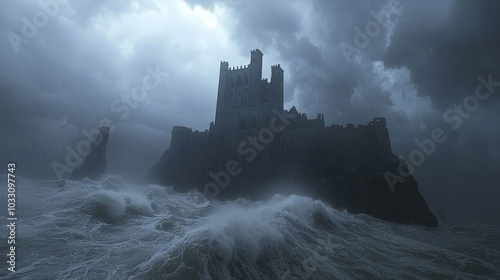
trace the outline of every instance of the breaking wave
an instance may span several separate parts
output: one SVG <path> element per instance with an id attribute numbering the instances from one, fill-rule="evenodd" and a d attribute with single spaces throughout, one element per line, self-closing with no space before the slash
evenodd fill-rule
<path id="1" fill-rule="evenodd" d="M 382 278 L 401 279 L 425 278 L 440 279 L 500 279 L 500 227 L 476 223 L 445 223 L 434 229 L 389 223 L 363 215 L 354 215 L 333 209 L 321 201 L 294 195 L 288 196 L 276 195 L 266 201 L 254 202 L 242 199 L 223 202 L 206 200 L 196 192 L 178 193 L 171 188 L 154 185 L 135 186 L 116 176 L 107 176 L 98 181 L 87 180 L 69 181 L 62 187 L 51 181 L 20 179 L 17 184 L 18 243 L 17 247 L 18 259 L 15 274 L 0 271 L 1 279 L 270 279 L 378 279 Z M 1 244 L 7 244 L 6 235 L 2 233 Z M 6 213 L 2 211 L 0 219 L 5 221 Z"/>

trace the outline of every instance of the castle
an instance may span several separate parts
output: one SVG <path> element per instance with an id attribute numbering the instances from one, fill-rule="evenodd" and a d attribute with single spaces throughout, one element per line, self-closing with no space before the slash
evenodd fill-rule
<path id="1" fill-rule="evenodd" d="M 251 59 L 250 64 L 242 67 L 229 68 L 228 62 L 221 62 L 220 69 L 215 125 L 223 131 L 248 131 L 262 126 L 267 118 L 272 114 L 272 108 L 283 109 L 284 82 L 283 71 L 279 65 L 272 66 L 272 73 L 270 82 L 266 79 L 262 79 L 262 63 L 263 53 L 259 50 L 255 50 L 251 52 Z"/>
<path id="2" fill-rule="evenodd" d="M 271 66 L 271 81 L 262 78 L 262 51 L 253 50 L 249 65 L 229 68 L 228 62 L 221 62 L 215 119 L 210 125 L 209 129 L 202 132 L 179 126 L 173 128 L 170 146 L 149 172 L 152 182 L 172 186 L 181 192 L 196 189 L 207 198 L 228 199 L 243 197 L 254 199 L 265 199 L 263 195 L 284 191 L 275 189 L 277 185 L 286 185 L 288 193 L 300 193 L 323 200 L 335 207 L 354 213 L 363 213 L 389 221 L 436 226 L 437 220 L 418 191 L 418 185 L 412 175 L 390 187 L 384 173 L 399 174 L 404 167 L 399 158 L 392 153 L 389 136 L 384 117 L 377 117 L 366 125 L 326 126 L 323 115 L 319 113 L 316 119 L 308 119 L 306 114 L 300 114 L 295 107 L 284 111 L 284 72 L 280 65 Z M 288 186 L 299 185 L 301 189 L 296 192 Z"/>
<path id="3" fill-rule="evenodd" d="M 360 125 L 356 128 L 353 124 L 348 124 L 344 127 L 336 124 L 326 128 L 323 114 L 318 114 L 317 119 L 308 119 L 306 114 L 300 114 L 294 106 L 289 110 L 284 110 L 284 72 L 279 64 L 271 66 L 271 81 L 262 78 L 263 54 L 259 49 L 251 51 L 250 65 L 230 67 L 228 62 L 222 60 L 220 67 L 215 122 L 210 123 L 210 129 L 204 132 L 194 131 L 188 128 L 176 126 L 173 131 L 171 144 L 174 148 L 180 145 L 201 143 L 208 134 L 224 135 L 232 147 L 236 147 L 241 141 L 249 136 L 257 135 L 260 130 L 268 127 L 270 122 L 278 111 L 291 117 L 290 123 L 286 125 L 285 132 L 292 138 L 298 134 L 306 134 L 314 132 L 324 134 L 335 135 L 334 142 L 343 142 L 352 147 L 364 145 L 369 140 L 377 145 L 378 149 L 386 153 L 391 153 L 390 141 L 384 118 L 380 117 L 375 118 L 366 125 Z"/>

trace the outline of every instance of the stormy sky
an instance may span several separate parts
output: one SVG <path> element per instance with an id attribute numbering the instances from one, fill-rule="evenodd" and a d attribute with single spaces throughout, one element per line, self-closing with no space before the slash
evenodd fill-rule
<path id="1" fill-rule="evenodd" d="M 55 179 L 54 163 L 66 165 L 68 150 L 76 151 L 80 142 L 103 122 L 113 125 L 107 152 L 110 173 L 143 176 L 169 146 L 171 128 L 177 124 L 204 131 L 214 119 L 220 61 L 229 61 L 230 67 L 249 64 L 250 50 L 259 48 L 264 54 L 264 77 L 270 77 L 270 65 L 280 64 L 285 72 L 285 108 L 295 107 L 312 118 L 323 112 L 327 124 L 365 124 L 375 117 L 386 117 L 394 153 L 408 160 L 420 149 L 416 142 L 431 138 L 435 129 L 442 129 L 447 137 L 445 143 L 435 143 L 436 150 L 424 154 L 414 172 L 422 194 L 437 215 L 443 218 L 492 222 L 500 221 L 500 193 L 498 176 L 500 169 L 500 0 L 467 0 L 375 0 L 291 0 L 287 1 L 241 0 L 151 0 L 65 1 L 61 0 L 21 1 L 3 1 L 0 13 L 0 164 L 6 168 L 8 161 L 16 161 L 18 175 L 36 178 Z"/>

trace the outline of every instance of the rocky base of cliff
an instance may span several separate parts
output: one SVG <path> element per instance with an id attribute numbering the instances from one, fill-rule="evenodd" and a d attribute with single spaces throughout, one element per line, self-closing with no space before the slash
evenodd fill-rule
<path id="1" fill-rule="evenodd" d="M 402 163 L 399 158 L 391 154 L 383 154 L 375 149 L 359 151 L 353 148 L 343 147 L 332 147 L 322 143 L 302 149 L 298 154 L 297 149 L 289 146 L 284 138 L 275 140 L 250 161 L 233 150 L 225 148 L 229 145 L 222 140 L 215 138 L 201 146 L 185 150 L 167 150 L 157 164 L 150 169 L 149 178 L 156 183 L 174 186 L 177 190 L 186 191 L 195 188 L 210 199 L 232 199 L 243 197 L 254 199 L 263 199 L 267 196 L 277 193 L 300 193 L 326 202 L 338 209 L 345 209 L 351 213 L 362 213 L 391 222 L 422 225 L 432 227 L 438 225 L 438 221 L 429 209 L 426 202 L 419 192 L 418 185 L 413 176 L 404 177 L 391 186 L 386 177 L 387 172 L 397 175 Z"/>

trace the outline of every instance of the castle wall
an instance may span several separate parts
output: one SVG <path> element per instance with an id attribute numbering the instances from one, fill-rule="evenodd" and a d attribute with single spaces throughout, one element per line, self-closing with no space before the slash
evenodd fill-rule
<path id="1" fill-rule="evenodd" d="M 196 161 L 201 155 L 206 154 L 207 147 L 209 147 L 211 134 L 212 136 L 214 132 L 205 131 L 201 132 L 193 130 L 189 128 L 180 126 L 175 126 L 172 132 L 172 135 L 170 149 L 177 157 L 183 158 L 189 161 Z"/>
<path id="2" fill-rule="evenodd" d="M 324 116 L 319 113 L 316 119 L 308 119 L 305 114 L 299 114 L 294 107 L 287 111 L 283 111 L 284 83 L 284 72 L 280 65 L 272 65 L 271 70 L 271 81 L 262 78 L 262 61 L 263 55 L 260 50 L 252 50 L 249 65 L 230 68 L 228 62 L 221 62 L 216 115 L 213 131 L 227 138 L 234 147 L 248 136 L 257 134 L 260 129 L 268 126 L 271 119 L 274 115 L 273 109 L 295 116 L 286 127 L 287 133 L 299 143 L 308 146 L 310 140 L 307 135 L 313 133 L 319 133 L 332 143 L 336 143 L 344 149 L 354 150 L 375 145 L 382 153 L 391 153 L 389 137 L 384 118 L 375 118 L 369 124 L 356 127 L 349 123 L 345 127 L 333 126 L 325 130 Z M 179 129 L 179 142 L 189 143 Z"/>

